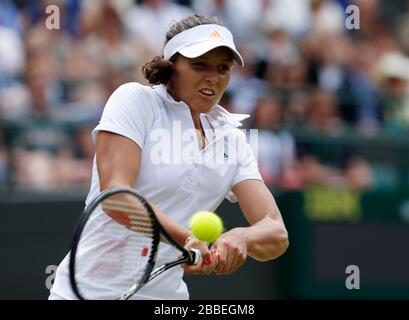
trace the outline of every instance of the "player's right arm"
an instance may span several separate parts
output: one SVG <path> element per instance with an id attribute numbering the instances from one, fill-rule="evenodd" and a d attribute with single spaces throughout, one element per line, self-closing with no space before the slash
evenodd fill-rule
<path id="1" fill-rule="evenodd" d="M 121 188 L 121 187 L 133 189 L 136 184 L 137 179 L 139 175 L 142 150 L 136 143 L 124 136 L 106 131 L 100 131 L 98 137 L 96 145 L 96 159 L 100 185 L 100 191 L 111 188 Z M 174 240 L 183 245 L 187 237 L 190 236 L 190 232 L 178 224 L 173 221 L 155 207 L 157 216 L 161 223 L 166 229 Z"/>
<path id="2" fill-rule="evenodd" d="M 142 151 L 138 144 L 126 137 L 118 134 L 106 131 L 99 131 L 96 146 L 96 161 L 100 184 L 100 191 L 112 188 L 127 188 L 134 189 L 140 170 L 141 157 Z M 153 207 L 158 218 L 161 224 L 176 242 L 183 246 L 187 238 L 192 236 L 190 231 L 175 222 L 162 212 L 150 202 Z M 210 252 L 205 244 L 198 241 L 194 243 L 201 252 L 204 260 L 210 258 Z"/>

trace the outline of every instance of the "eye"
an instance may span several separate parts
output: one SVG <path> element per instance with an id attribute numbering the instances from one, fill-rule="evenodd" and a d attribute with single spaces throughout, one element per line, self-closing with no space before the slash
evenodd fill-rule
<path id="1" fill-rule="evenodd" d="M 220 72 L 220 73 L 225 74 L 229 72 L 230 70 L 230 66 L 226 64 L 221 64 L 219 68 Z"/>
<path id="2" fill-rule="evenodd" d="M 204 67 L 207 65 L 203 62 L 197 61 L 195 62 L 193 62 L 192 65 L 196 67 Z"/>

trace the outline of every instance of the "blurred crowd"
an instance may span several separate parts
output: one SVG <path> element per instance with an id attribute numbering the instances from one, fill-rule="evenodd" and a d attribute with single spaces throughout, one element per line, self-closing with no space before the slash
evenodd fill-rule
<path id="1" fill-rule="evenodd" d="M 107 98 L 121 84 L 131 81 L 146 83 L 141 72 L 142 65 L 153 56 L 161 54 L 165 34 L 171 23 L 194 13 L 220 17 L 233 34 L 246 63 L 244 68 L 235 67 L 231 82 L 221 104 L 231 112 L 249 113 L 253 115 L 246 127 L 259 129 L 258 157 L 262 174 L 268 186 L 292 189 L 299 189 L 309 183 L 334 184 L 360 189 L 370 188 L 373 182 L 370 165 L 364 157 L 347 150 L 344 157 L 328 162 L 322 161 L 307 144 L 299 143 L 292 134 L 298 130 L 306 130 L 325 136 L 338 136 L 353 130 L 357 136 L 373 136 L 379 133 L 404 137 L 409 130 L 409 0 L 343 0 L 122 0 L 82 1 L 78 0 L 0 0 L 0 185 L 54 188 L 58 186 L 88 185 L 94 149 L 89 133 L 98 121 Z M 49 5 L 57 6 L 60 16 L 59 29 L 46 28 L 52 11 L 45 11 Z M 347 27 L 346 20 L 356 13 L 352 26 Z M 346 9 L 359 8 L 359 14 Z"/>

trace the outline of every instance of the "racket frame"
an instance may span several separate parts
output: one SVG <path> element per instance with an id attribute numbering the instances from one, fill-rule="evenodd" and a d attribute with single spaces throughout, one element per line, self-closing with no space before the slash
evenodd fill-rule
<path id="1" fill-rule="evenodd" d="M 120 296 L 117 300 L 127 300 L 148 282 L 155 278 L 163 272 L 173 267 L 184 263 L 191 264 L 197 264 L 201 258 L 200 250 L 194 249 L 187 250 L 178 244 L 167 232 L 161 225 L 148 201 L 132 189 L 126 188 L 114 188 L 104 190 L 95 198 L 91 202 L 84 210 L 81 214 L 75 229 L 71 244 L 69 260 L 69 276 L 72 289 L 79 300 L 87 300 L 81 293 L 75 280 L 76 268 L 75 264 L 78 245 L 84 228 L 95 209 L 107 198 L 118 193 L 127 193 L 136 197 L 142 204 L 145 208 L 152 223 L 153 229 L 153 234 L 152 245 L 147 263 L 143 275 L 138 283 L 134 285 L 125 293 Z M 159 243 L 162 237 L 170 244 L 179 249 L 182 253 L 182 257 L 176 260 L 164 264 L 154 269 Z"/>

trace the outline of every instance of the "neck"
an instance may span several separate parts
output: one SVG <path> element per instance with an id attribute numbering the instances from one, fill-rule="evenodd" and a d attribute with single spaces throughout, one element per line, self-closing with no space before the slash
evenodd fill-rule
<path id="1" fill-rule="evenodd" d="M 201 129 L 200 114 L 201 113 L 198 113 L 192 110 L 190 110 L 192 117 L 193 122 L 196 129 Z"/>
<path id="2" fill-rule="evenodd" d="M 201 114 L 197 112 L 192 110 L 189 105 L 192 118 L 195 128 L 200 130 L 201 128 L 200 115 Z M 173 87 L 173 83 L 170 81 L 167 85 L 166 87 L 167 91 L 172 97 L 175 101 L 179 101 L 181 100 L 175 92 L 174 88 Z"/>

